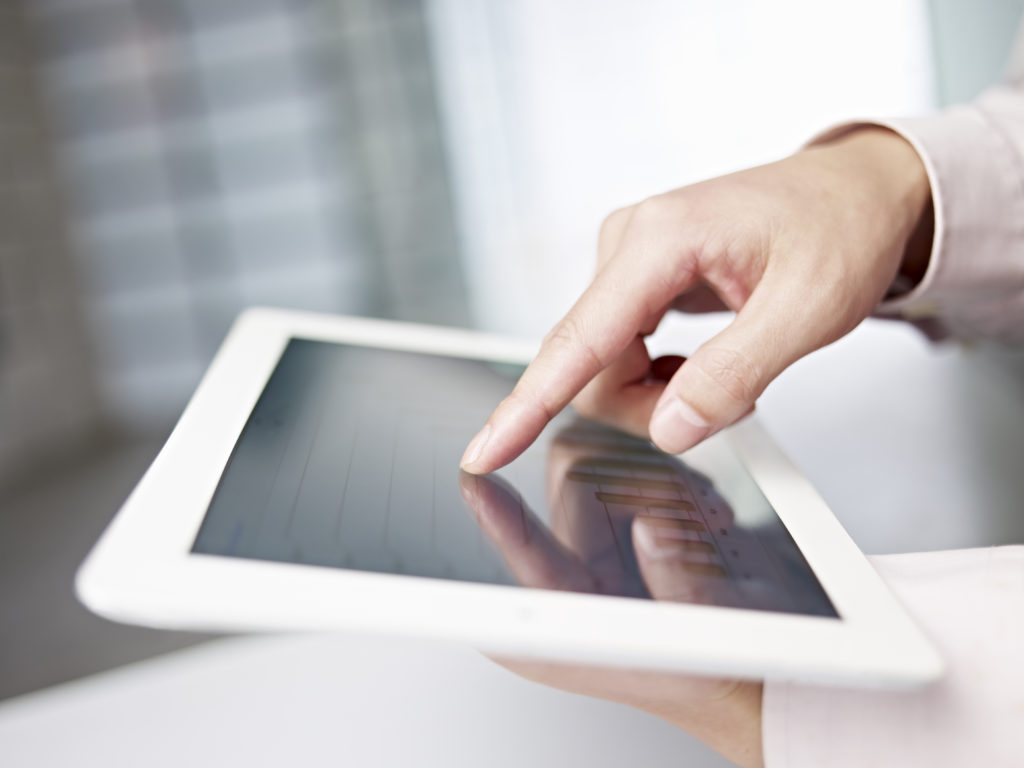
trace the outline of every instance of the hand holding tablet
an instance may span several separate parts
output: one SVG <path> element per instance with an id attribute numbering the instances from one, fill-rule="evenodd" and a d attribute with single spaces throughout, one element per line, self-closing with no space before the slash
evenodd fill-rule
<path id="1" fill-rule="evenodd" d="M 696 537 L 691 538 L 676 518 L 637 513 L 612 522 L 594 506 L 590 485 L 578 482 L 583 473 L 575 461 L 567 467 L 557 454 L 572 442 L 555 438 L 549 463 L 548 492 L 566 499 L 566 511 L 549 530 L 523 503 L 521 497 L 501 479 L 464 473 L 459 481 L 468 505 L 521 584 L 538 588 L 646 597 L 664 601 L 715 604 L 723 603 L 729 582 L 708 556 L 713 550 Z M 630 705 L 663 719 L 693 734 L 741 765 L 747 764 L 753 746 L 760 743 L 761 686 L 757 683 L 668 672 L 506 658 L 494 659 L 511 671 L 530 680 L 567 691 Z M 625 559 L 618 557 L 616 543 L 608 536 L 617 527 L 617 540 L 634 543 Z M 581 431 L 582 423 L 564 430 L 571 433 Z M 607 459 L 588 452 L 588 459 Z"/>

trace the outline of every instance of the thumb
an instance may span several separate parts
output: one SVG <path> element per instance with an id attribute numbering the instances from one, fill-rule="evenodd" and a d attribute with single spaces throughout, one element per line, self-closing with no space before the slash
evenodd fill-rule
<path id="1" fill-rule="evenodd" d="M 754 295 L 729 326 L 704 344 L 682 364 L 667 384 L 652 414 L 649 426 L 650 437 L 659 448 L 670 453 L 680 453 L 748 414 L 768 384 L 790 364 L 817 346 L 793 331 L 793 319 L 773 306 L 759 313 Z"/>

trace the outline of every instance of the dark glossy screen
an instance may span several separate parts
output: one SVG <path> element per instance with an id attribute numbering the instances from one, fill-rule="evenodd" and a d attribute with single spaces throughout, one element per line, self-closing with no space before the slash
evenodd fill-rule
<path id="1" fill-rule="evenodd" d="M 701 603 L 828 616 L 838 615 L 775 512 L 723 440 L 714 437 L 678 459 L 655 450 L 650 443 L 563 413 L 524 455 L 495 475 L 476 477 L 458 471 L 460 454 L 497 402 L 511 390 L 516 372 L 478 361 L 294 339 L 288 345 L 237 441 L 193 546 L 194 552 L 438 578 L 592 592 L 624 597 Z"/>

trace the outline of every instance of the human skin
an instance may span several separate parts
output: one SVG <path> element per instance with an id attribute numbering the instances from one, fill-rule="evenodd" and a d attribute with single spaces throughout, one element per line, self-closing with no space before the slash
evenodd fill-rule
<path id="1" fill-rule="evenodd" d="M 537 437 L 547 422 L 572 401 L 581 414 L 651 439 L 666 452 L 681 452 L 748 413 L 767 385 L 794 361 L 848 333 L 873 311 L 903 266 L 912 278 L 922 273 L 931 236 L 919 237 L 930 218 L 931 191 L 923 164 L 908 142 L 884 128 L 865 128 L 823 145 L 817 145 L 780 161 L 667 192 L 610 214 L 600 231 L 596 277 L 564 318 L 546 336 L 540 350 L 511 393 L 495 410 L 464 453 L 461 468 L 477 474 L 493 471 L 514 459 Z M 730 325 L 698 348 L 667 382 L 643 343 L 671 308 L 686 312 L 729 309 L 737 313 Z M 907 249 L 916 229 L 922 247 Z"/>
<path id="2" fill-rule="evenodd" d="M 680 453 L 747 414 L 769 383 L 797 359 L 842 337 L 873 312 L 899 272 L 914 282 L 925 272 L 931 243 L 932 203 L 927 174 L 917 153 L 905 139 L 883 128 L 865 127 L 776 162 L 664 193 L 610 214 L 600 230 L 596 276 L 572 308 L 545 338 L 538 355 L 467 448 L 460 465 L 469 473 L 483 474 L 509 463 L 533 442 L 550 419 L 572 401 L 581 414 L 649 439 L 667 452 Z M 762 766 L 761 715 L 762 684 L 715 681 L 716 696 L 693 696 L 692 678 L 530 662 L 509 664 L 521 675 L 558 687 L 620 701 L 647 710 L 702 739 L 716 750 L 744 766 Z M 644 342 L 671 308 L 689 313 L 729 309 L 737 314 L 731 323 L 687 358 L 651 360 Z"/>

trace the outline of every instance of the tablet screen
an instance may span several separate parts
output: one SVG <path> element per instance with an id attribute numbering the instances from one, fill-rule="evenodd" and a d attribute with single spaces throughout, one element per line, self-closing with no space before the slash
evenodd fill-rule
<path id="1" fill-rule="evenodd" d="M 517 373 L 483 361 L 299 339 L 290 340 L 237 441 L 194 543 L 193 552 L 426 577 L 597 593 L 626 598 L 667 600 L 834 617 L 838 615 L 795 543 L 738 458 L 721 438 L 715 436 L 678 458 L 660 452 L 649 443 L 563 412 L 519 459 L 493 475 L 477 477 L 458 471 L 460 454 L 499 400 L 511 390 Z"/>

